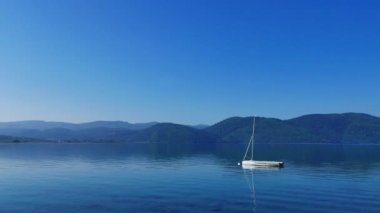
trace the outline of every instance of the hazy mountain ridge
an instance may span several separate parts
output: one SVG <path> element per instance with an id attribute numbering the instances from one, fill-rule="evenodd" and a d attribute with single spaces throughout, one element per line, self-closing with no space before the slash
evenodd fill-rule
<path id="1" fill-rule="evenodd" d="M 47 140 L 52 141 L 59 141 L 76 142 L 87 141 L 91 142 L 100 141 L 124 141 L 129 135 L 134 130 L 125 129 L 107 128 L 103 128 L 99 127 L 97 128 L 92 128 L 76 130 L 69 129 L 63 128 L 55 128 L 42 130 L 28 129 L 8 130 L 10 129 L 0 129 L 0 134 L 13 136 L 24 137 Z"/>
<path id="2" fill-rule="evenodd" d="M 93 128 L 112 128 L 119 129 L 123 128 L 133 130 L 137 130 L 142 129 L 153 126 L 159 122 L 136 123 L 131 123 L 123 121 L 98 121 L 82 123 L 57 122 L 53 121 L 30 120 L 25 121 L 5 122 L 0 122 L 0 129 L 27 129 L 44 130 L 48 129 L 61 128 L 73 130 L 77 130 Z"/>
<path id="3" fill-rule="evenodd" d="M 159 123 L 131 124 L 127 122 L 115 121 L 117 122 L 100 121 L 81 124 L 73 124 L 61 122 L 50 122 L 30 121 L 26 123 L 18 122 L 13 122 L 9 124 L 0 123 L 0 135 L 8 135 L 14 137 L 30 138 L 54 141 L 79 142 L 134 142 L 171 143 L 216 143 L 220 142 L 231 143 L 247 143 L 252 132 L 252 117 L 231 117 L 208 127 L 198 128 L 195 126 L 191 126 L 169 123 Z M 343 114 L 316 114 L 306 115 L 291 119 L 285 120 L 270 118 L 257 117 L 256 122 L 256 143 L 331 143 L 335 144 L 344 143 L 364 144 L 365 143 L 380 143 L 380 118 L 366 114 L 356 113 L 345 113 Z M 37 124 L 34 129 L 32 124 Z M 46 128 L 50 126 L 55 128 Z M 136 125 L 132 127 L 129 125 Z"/>

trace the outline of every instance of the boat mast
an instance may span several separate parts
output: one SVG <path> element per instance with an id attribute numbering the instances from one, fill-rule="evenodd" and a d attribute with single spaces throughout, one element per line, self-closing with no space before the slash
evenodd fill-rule
<path id="1" fill-rule="evenodd" d="M 251 160 L 253 160 L 253 156 L 254 144 L 255 128 L 255 115 L 253 118 L 253 124 L 252 135 L 251 139 L 252 137 L 251 141 L 252 140 L 251 156 Z"/>
<path id="2" fill-rule="evenodd" d="M 253 160 L 253 156 L 254 136 L 255 130 L 254 132 L 255 128 L 255 115 L 253 118 L 253 130 L 252 134 L 250 138 L 250 140 L 247 147 L 245 154 L 243 158 L 243 162 L 245 160 L 248 153 L 250 146 L 251 148 L 251 160 Z"/>

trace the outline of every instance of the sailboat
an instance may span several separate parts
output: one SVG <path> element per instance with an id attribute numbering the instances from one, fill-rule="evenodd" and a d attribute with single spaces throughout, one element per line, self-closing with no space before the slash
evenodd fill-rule
<path id="1" fill-rule="evenodd" d="M 255 138 L 255 126 L 256 118 L 254 115 L 253 119 L 253 123 L 252 134 L 245 153 L 244 157 L 242 161 L 242 165 L 243 169 L 245 168 L 252 169 L 250 168 L 261 167 L 277 167 L 279 168 L 284 166 L 284 163 L 279 161 L 261 161 L 253 160 L 253 154 Z M 251 150 L 251 154 L 250 159 L 247 159 L 247 155 L 249 151 L 250 148 Z"/>

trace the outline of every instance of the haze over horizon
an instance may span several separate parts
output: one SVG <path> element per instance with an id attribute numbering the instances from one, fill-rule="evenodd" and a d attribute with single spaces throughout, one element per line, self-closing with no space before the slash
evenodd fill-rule
<path id="1" fill-rule="evenodd" d="M 332 113 L 357 112 L 380 116 L 379 80 L 380 76 L 380 26 L 380 1 L 374 1 L 199 1 L 147 1 L 143 0 L 135 1 L 12 1 L 0 0 L 0 121 L 33 120 L 61 121 L 79 123 L 100 120 L 119 120 L 137 123 L 154 121 L 187 124 L 212 124 L 231 116 L 248 116 L 255 115 L 285 119 L 312 113 Z"/>

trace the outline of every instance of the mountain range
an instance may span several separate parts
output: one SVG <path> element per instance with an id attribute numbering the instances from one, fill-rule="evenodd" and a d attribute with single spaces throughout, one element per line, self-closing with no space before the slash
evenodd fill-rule
<path id="1" fill-rule="evenodd" d="M 162 143 L 244 143 L 248 141 L 252 131 L 252 117 L 231 117 L 210 126 L 203 125 L 191 126 L 169 123 L 162 123 L 154 122 L 134 124 L 120 121 L 100 121 L 78 124 L 59 122 L 31 121 L 7 122 L 0 123 L 0 142 L 46 141 L 75 142 L 139 142 Z M 345 113 L 341 114 L 313 114 L 285 120 L 271 118 L 257 117 L 256 122 L 256 143 L 317 143 L 340 144 L 380 144 L 380 118 L 366 114 L 358 113 Z"/>
<path id="2" fill-rule="evenodd" d="M 58 128 L 63 128 L 73 130 L 77 130 L 95 128 L 104 128 L 102 127 L 111 128 L 115 128 L 135 130 L 143 129 L 154 125 L 159 122 L 137 123 L 131 123 L 123 121 L 97 121 L 77 124 L 73 123 L 63 122 L 57 122 L 34 120 L 30 120 L 28 121 L 4 122 L 0 122 L 0 129 L 29 129 L 44 130 Z"/>

